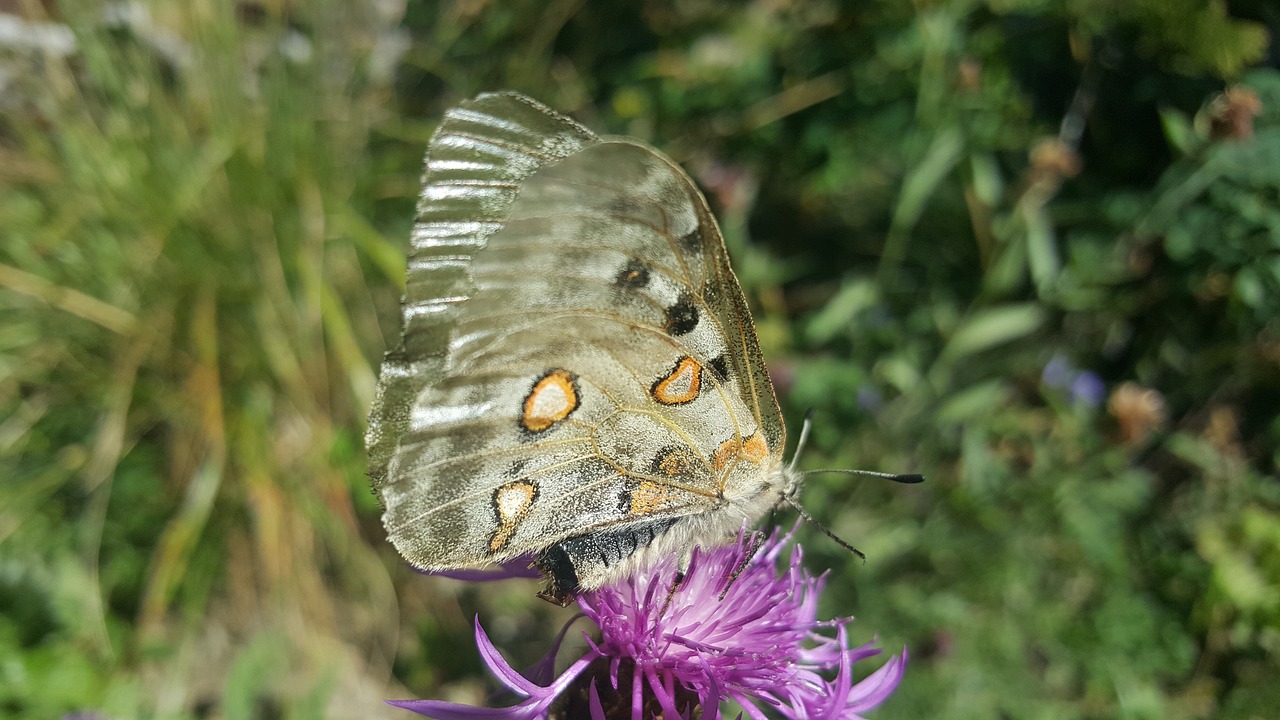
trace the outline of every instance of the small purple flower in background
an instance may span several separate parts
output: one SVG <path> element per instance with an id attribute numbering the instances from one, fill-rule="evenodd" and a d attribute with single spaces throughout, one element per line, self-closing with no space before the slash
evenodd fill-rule
<path id="1" fill-rule="evenodd" d="M 1055 353 L 1042 371 L 1041 382 L 1046 387 L 1065 392 L 1071 403 L 1082 403 L 1090 407 L 1098 407 L 1106 396 L 1106 388 L 1104 382 L 1093 372 L 1079 369 L 1065 356 Z"/>
<path id="2" fill-rule="evenodd" d="M 869 385 L 861 385 L 856 392 L 856 403 L 858 408 L 864 412 L 870 414 L 875 414 L 884 406 L 884 397 L 880 390 L 873 386 Z"/>
<path id="3" fill-rule="evenodd" d="M 1068 392 L 1069 398 L 1074 402 L 1082 402 L 1092 407 L 1098 407 L 1106 396 L 1106 388 L 1104 383 L 1095 373 L 1088 371 L 1081 371 L 1072 382 Z"/>
<path id="4" fill-rule="evenodd" d="M 853 681 L 853 664 L 881 652 L 871 644 L 850 648 L 846 630 L 851 618 L 817 621 L 816 606 L 825 578 L 812 576 L 801 567 L 802 550 L 793 546 L 780 577 L 777 566 L 791 535 L 775 531 L 753 555 L 750 534 L 731 546 L 695 552 L 682 585 L 671 595 L 676 563 L 669 559 L 644 576 L 578 598 L 583 613 L 600 627 L 600 640 L 588 640 L 589 652 L 553 679 L 558 642 L 527 678 L 514 670 L 498 653 L 477 621 L 476 643 L 489 669 L 510 690 L 524 699 L 512 707 L 489 709 L 433 700 L 394 701 L 390 703 L 439 720 L 563 718 L 718 718 L 721 701 L 736 701 L 751 718 L 765 719 L 764 707 L 785 718 L 856 718 L 886 700 L 902 678 L 907 657 L 905 651 L 859 682 Z"/>

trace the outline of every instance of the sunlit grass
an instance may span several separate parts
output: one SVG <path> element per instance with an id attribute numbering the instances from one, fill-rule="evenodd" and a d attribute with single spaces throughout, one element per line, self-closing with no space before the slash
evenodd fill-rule
<path id="1" fill-rule="evenodd" d="M 322 708 L 339 689 L 377 708 L 395 650 L 397 614 L 386 566 L 359 537 L 369 509 L 359 446 L 381 335 L 373 296 L 392 293 L 393 281 L 365 251 L 377 242 L 334 229 L 354 214 L 372 128 L 385 113 L 386 86 L 367 77 L 369 42 L 390 28 L 334 2 L 312 10 L 313 32 L 304 37 L 273 20 L 255 30 L 222 6 L 192 5 L 187 13 L 105 28 L 90 7 L 71 17 L 83 61 L 48 64 L 45 91 L 5 128 L 24 165 L 7 174 L 2 216 L 7 238 L 0 273 L 5 371 L 0 388 L 6 411 L 4 552 L 19 605 L 41 608 L 44 624 L 29 641 L 85 659 L 81 681 L 69 687 L 59 665 L 24 661 L 26 677 L 8 703 L 38 714 L 87 703 L 114 717 L 169 716 L 223 698 L 233 705 L 261 696 L 289 705 L 310 696 Z M 268 647 L 272 663 L 250 671 L 260 650 Z M 245 687 L 221 686 L 228 673 Z"/>

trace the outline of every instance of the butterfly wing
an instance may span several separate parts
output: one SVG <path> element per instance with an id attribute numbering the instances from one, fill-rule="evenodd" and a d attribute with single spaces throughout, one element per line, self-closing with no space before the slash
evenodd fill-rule
<path id="1" fill-rule="evenodd" d="M 742 295 L 705 202 L 685 173 L 656 151 L 631 141 L 603 139 L 521 95 L 485 94 L 449 112 L 432 140 L 409 266 L 402 344 L 384 362 L 368 437 L 371 470 L 390 538 L 410 563 L 430 569 L 476 566 L 544 549 L 570 537 L 715 513 L 741 484 L 764 485 L 765 468 L 780 458 L 783 428 Z"/>
<path id="2" fill-rule="evenodd" d="M 384 357 L 366 439 L 369 469 L 377 491 L 387 480 L 388 467 L 402 438 L 410 429 L 410 413 L 421 391 L 444 373 L 454 327 L 460 317 L 462 304 L 475 290 L 468 271 L 475 251 L 484 249 L 486 239 L 501 227 L 521 182 L 537 168 L 560 159 L 598 139 L 589 130 L 565 118 L 548 117 L 540 105 L 514 94 L 484 95 L 450 111 L 431 143 L 409 253 L 400 343 Z"/>

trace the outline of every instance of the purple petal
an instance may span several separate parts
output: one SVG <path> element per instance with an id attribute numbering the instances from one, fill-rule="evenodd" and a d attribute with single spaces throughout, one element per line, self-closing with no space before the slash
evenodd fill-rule
<path id="1" fill-rule="evenodd" d="M 389 704 L 438 720 L 473 720 L 477 718 L 493 718 L 501 720 L 531 720 L 542 717 L 557 697 L 599 656 L 589 652 L 571 665 L 550 685 L 543 687 L 531 683 L 513 670 L 491 644 L 477 620 L 477 644 L 489 667 L 500 680 L 512 690 L 528 696 L 525 701 L 506 708 L 484 708 L 443 701 L 429 700 L 415 700 L 385 701 Z"/>
<path id="2" fill-rule="evenodd" d="M 711 714 L 708 720 L 718 720 L 720 715 L 719 710 L 719 699 L 723 696 L 718 683 L 705 658 L 698 656 L 698 660 L 701 662 L 708 683 L 708 687 L 706 695 L 701 697 L 702 709 L 705 717 L 708 712 Z"/>
<path id="3" fill-rule="evenodd" d="M 856 694 L 849 700 L 849 710 L 856 712 L 872 709 L 882 703 L 896 688 L 904 675 L 909 651 L 904 647 L 901 655 L 892 659 L 878 670 L 857 684 L 854 689 Z"/>
<path id="4" fill-rule="evenodd" d="M 386 700 L 388 704 L 437 720 L 473 720 L 477 718 L 485 718 L 519 720 L 526 718 L 534 718 L 541 710 L 540 703 L 529 701 L 510 707 L 494 709 L 436 700 Z"/>
<path id="5" fill-rule="evenodd" d="M 554 667 L 561 645 L 572 625 L 578 620 L 586 616 L 582 613 L 578 613 L 568 620 L 555 638 L 549 651 L 538 661 L 526 671 L 525 676 L 531 681 L 541 685 L 550 684 L 554 677 Z"/>
<path id="6" fill-rule="evenodd" d="M 841 648 L 839 665 L 834 684 L 836 691 L 835 695 L 831 697 L 828 707 L 833 708 L 843 708 L 847 703 L 851 689 L 851 677 L 853 661 L 851 657 L 851 653 L 847 645 L 847 635 L 845 625 L 840 625 L 837 630 L 837 642 Z"/>
<path id="7" fill-rule="evenodd" d="M 734 692 L 729 694 L 729 698 L 738 703 L 749 716 L 754 720 L 769 720 L 769 718 L 752 700 L 752 698 L 742 694 Z M 784 710 L 783 714 L 792 718 L 797 717 L 793 714 L 789 714 L 785 711 L 790 708 L 779 708 Z"/>
<path id="8" fill-rule="evenodd" d="M 632 720 L 641 720 L 643 707 L 643 696 L 642 692 L 644 684 L 639 677 L 633 677 L 632 682 L 632 706 L 631 710 Z"/>
<path id="9" fill-rule="evenodd" d="M 681 715 L 675 704 L 673 694 L 667 692 L 665 685 L 657 675 L 653 668 L 645 668 L 644 676 L 648 683 L 651 691 L 664 711 L 666 717 L 676 718 Z M 671 676 L 667 673 L 666 677 L 671 680 Z"/>
<path id="10" fill-rule="evenodd" d="M 606 718 L 599 695 L 596 684 L 594 682 L 590 684 L 589 693 L 589 710 L 592 720 L 606 720 Z"/>
<path id="11" fill-rule="evenodd" d="M 478 616 L 475 618 L 475 634 L 477 647 L 482 657 L 492 673 L 506 686 L 522 696 L 531 697 L 538 693 L 542 688 L 523 677 L 508 664 L 488 638 L 479 622 Z"/>

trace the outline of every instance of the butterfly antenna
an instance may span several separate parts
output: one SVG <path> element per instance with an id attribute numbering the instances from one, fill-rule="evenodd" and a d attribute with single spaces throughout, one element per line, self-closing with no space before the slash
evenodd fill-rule
<path id="1" fill-rule="evenodd" d="M 867 556 L 849 543 L 838 536 L 832 531 L 819 522 L 806 510 L 791 497 L 785 493 L 781 495 L 782 499 L 795 509 L 803 520 L 816 528 L 835 542 L 841 547 L 854 554 L 865 561 Z"/>
<path id="2" fill-rule="evenodd" d="M 814 413 L 813 409 L 809 409 L 806 413 L 803 422 L 799 438 L 791 461 L 788 467 L 788 474 L 791 475 L 795 474 L 797 463 L 807 443 Z"/>
<path id="3" fill-rule="evenodd" d="M 906 484 L 920 483 L 924 481 L 924 476 L 919 474 L 895 474 L 864 470 L 840 469 L 820 469 L 797 472 L 796 468 L 800 457 L 807 443 L 812 423 L 813 412 L 811 408 L 805 416 L 794 455 L 788 466 L 788 475 L 799 478 L 826 473 L 832 473 L 875 477 Z M 781 493 L 781 498 L 796 511 L 803 520 L 816 528 L 840 546 L 865 561 L 867 556 L 815 519 L 809 512 L 793 498 L 794 487 L 790 492 Z"/>
<path id="4" fill-rule="evenodd" d="M 802 477 L 819 474 L 840 474 L 866 476 L 884 479 L 903 484 L 915 484 L 924 482 L 925 478 L 922 474 L 901 474 L 887 473 L 865 470 L 834 468 L 836 469 L 820 469 L 808 470 L 798 473 Z"/>
<path id="5" fill-rule="evenodd" d="M 886 473 L 866 470 L 844 469 L 819 469 L 797 472 L 796 468 L 807 443 L 811 429 L 814 410 L 810 408 L 805 415 L 796 448 L 787 470 L 788 475 L 799 477 L 805 477 L 818 474 L 830 473 L 876 477 L 904 484 L 914 484 L 923 482 L 925 478 L 920 474 L 900 474 Z"/>

